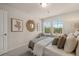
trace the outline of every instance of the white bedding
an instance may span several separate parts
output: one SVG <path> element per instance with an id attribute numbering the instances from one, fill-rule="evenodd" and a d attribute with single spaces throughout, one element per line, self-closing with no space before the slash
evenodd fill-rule
<path id="1" fill-rule="evenodd" d="M 44 48 L 53 41 L 54 38 L 48 37 L 44 39 L 35 44 L 34 48 L 33 53 L 38 56 L 42 56 L 44 52 Z"/>
<path id="2" fill-rule="evenodd" d="M 49 44 L 49 45 L 45 47 L 44 54 L 46 56 L 74 56 L 76 54 L 72 53 L 68 53 L 66 52 L 62 49 L 58 49 L 56 45 Z"/>
<path id="3" fill-rule="evenodd" d="M 54 38 L 48 37 L 46 38 L 45 38 L 42 40 L 36 43 L 34 47 L 33 53 L 38 56 L 44 56 L 42 55 L 47 56 L 74 56 L 76 54 L 72 53 L 67 53 L 62 49 L 58 49 L 56 45 L 52 45 L 52 43 L 50 42 L 52 42 Z"/>

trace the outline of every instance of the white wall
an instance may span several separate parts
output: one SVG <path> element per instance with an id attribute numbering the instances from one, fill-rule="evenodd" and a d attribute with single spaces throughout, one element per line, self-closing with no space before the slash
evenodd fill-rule
<path id="1" fill-rule="evenodd" d="M 75 32 L 76 27 L 75 29 L 75 23 L 79 21 L 79 11 L 73 11 L 75 12 L 71 12 L 66 14 L 61 15 L 61 17 L 64 22 L 64 31 L 62 32 L 67 33 Z"/>
<path id="2" fill-rule="evenodd" d="M 64 22 L 64 32 L 67 33 L 75 32 L 75 28 L 76 29 L 74 26 L 76 22 L 79 22 L 79 11 L 74 11 L 76 12 L 72 12 L 62 15 L 61 14 L 62 19 Z"/>
<path id="3" fill-rule="evenodd" d="M 34 32 L 28 32 L 26 28 L 26 24 L 24 24 L 28 21 L 26 20 L 33 19 L 35 22 L 35 24 L 39 23 L 40 25 L 40 21 L 38 17 L 33 16 L 33 14 L 28 14 L 28 12 L 26 13 L 24 12 L 9 6 L 1 5 L 0 4 L 0 9 L 5 10 L 8 12 L 8 42 L 7 40 L 8 45 L 6 46 L 8 46 L 8 50 L 11 50 L 21 46 L 27 44 L 29 40 L 33 39 L 37 34 L 41 32 L 40 30 L 38 33 L 36 28 Z M 11 18 L 15 18 L 23 20 L 23 32 L 11 32 Z"/>

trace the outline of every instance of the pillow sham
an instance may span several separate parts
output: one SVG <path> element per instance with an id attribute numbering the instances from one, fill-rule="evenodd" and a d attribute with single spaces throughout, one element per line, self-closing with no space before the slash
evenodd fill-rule
<path id="1" fill-rule="evenodd" d="M 64 47 L 64 51 L 69 52 L 73 52 L 74 51 L 77 44 L 77 40 L 73 34 L 72 32 L 71 34 L 69 34 L 66 40 L 65 46 Z"/>
<path id="2" fill-rule="evenodd" d="M 76 56 L 79 56 L 79 35 L 77 38 L 78 41 L 77 44 L 76 52 Z"/>
<path id="3" fill-rule="evenodd" d="M 75 31 L 74 35 L 75 35 L 76 38 L 79 34 L 79 31 Z"/>
<path id="4" fill-rule="evenodd" d="M 64 48 L 64 43 L 65 45 L 66 38 L 65 34 L 64 34 L 60 36 L 57 44 L 57 47 L 60 49 Z"/>

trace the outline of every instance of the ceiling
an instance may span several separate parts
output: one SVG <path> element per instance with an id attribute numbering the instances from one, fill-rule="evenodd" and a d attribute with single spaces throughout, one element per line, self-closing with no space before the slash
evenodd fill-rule
<path id="1" fill-rule="evenodd" d="M 44 8 L 41 7 L 40 3 L 8 3 L 4 4 L 18 9 L 27 13 L 29 13 L 33 15 L 34 16 L 41 18 L 53 16 L 61 14 L 70 12 L 74 11 L 79 10 L 79 4 L 77 3 L 48 3 L 48 6 Z"/>

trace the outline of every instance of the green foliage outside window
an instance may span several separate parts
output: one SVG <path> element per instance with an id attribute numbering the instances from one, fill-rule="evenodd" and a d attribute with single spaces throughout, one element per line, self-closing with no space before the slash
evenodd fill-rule
<path id="1" fill-rule="evenodd" d="M 62 28 L 54 28 L 54 33 L 62 33 Z M 51 28 L 49 27 L 50 28 L 45 28 L 45 33 L 51 33 Z"/>
<path id="2" fill-rule="evenodd" d="M 45 33 L 50 33 L 51 31 L 50 30 L 51 28 L 50 27 L 48 28 L 45 27 Z"/>
<path id="3" fill-rule="evenodd" d="M 43 26 L 45 27 L 43 28 L 45 33 L 52 33 L 50 32 L 58 33 L 62 33 L 63 26 L 63 22 L 61 18 L 62 17 L 56 17 L 56 19 L 52 21 L 52 20 L 45 21 Z M 53 31 L 52 29 L 53 27 Z"/>
<path id="4" fill-rule="evenodd" d="M 62 33 L 62 28 L 54 28 L 54 33 Z"/>

